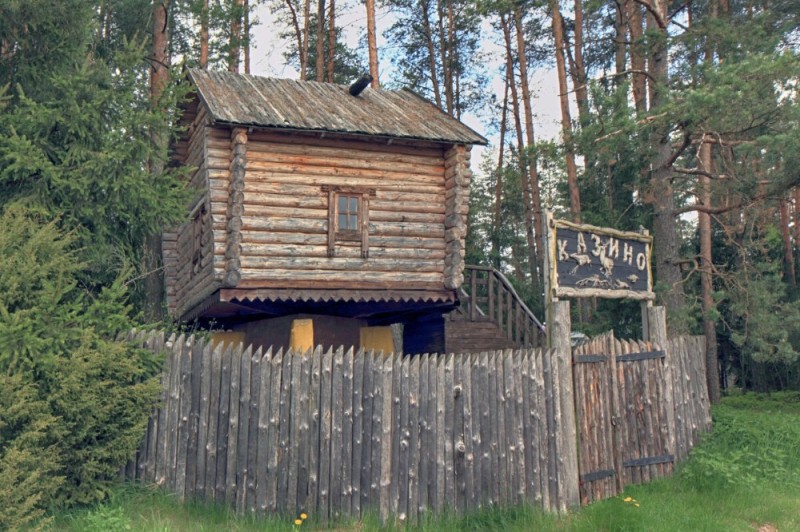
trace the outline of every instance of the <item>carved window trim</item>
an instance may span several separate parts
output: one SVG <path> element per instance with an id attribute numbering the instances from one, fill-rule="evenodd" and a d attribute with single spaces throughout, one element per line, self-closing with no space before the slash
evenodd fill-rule
<path id="1" fill-rule="evenodd" d="M 375 189 L 362 187 L 324 185 L 321 190 L 328 194 L 328 246 L 327 253 L 328 257 L 335 257 L 336 242 L 361 242 L 361 259 L 367 259 L 369 254 L 369 198 L 375 195 Z M 356 220 L 355 229 L 340 228 L 340 214 L 345 215 L 349 221 L 354 213 L 350 210 L 351 198 L 356 200 L 355 211 Z M 339 203 L 342 196 L 347 198 L 347 212 L 339 213 Z"/>

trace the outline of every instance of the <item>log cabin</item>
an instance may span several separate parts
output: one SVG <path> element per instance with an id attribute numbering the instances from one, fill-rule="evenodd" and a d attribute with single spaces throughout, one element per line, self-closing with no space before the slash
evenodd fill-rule
<path id="1" fill-rule="evenodd" d="M 263 77 L 193 69 L 189 75 L 193 91 L 181 114 L 182 133 L 172 146 L 172 163 L 192 167 L 190 185 L 196 192 L 185 223 L 162 234 L 168 310 L 178 321 L 198 320 L 228 332 L 216 337 L 263 346 L 306 348 L 312 345 L 341 345 L 418 353 L 446 351 L 446 318 L 459 304 L 459 291 L 464 279 L 464 253 L 471 176 L 470 147 L 487 144 L 485 138 L 409 90 L 397 91 Z"/>

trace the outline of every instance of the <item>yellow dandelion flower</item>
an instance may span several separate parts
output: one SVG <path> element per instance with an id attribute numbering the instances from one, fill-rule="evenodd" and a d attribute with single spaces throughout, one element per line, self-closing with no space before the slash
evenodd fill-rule
<path id="1" fill-rule="evenodd" d="M 639 506 L 640 508 L 640 504 L 638 503 L 633 504 L 638 508 Z"/>
<path id="2" fill-rule="evenodd" d="M 305 513 L 301 513 L 300 515 L 300 519 L 304 520 L 308 518 L 308 515 Z"/>
<path id="3" fill-rule="evenodd" d="M 300 519 L 296 519 L 294 522 L 294 524 L 299 526 L 300 525 L 304 522 Z"/>
<path id="4" fill-rule="evenodd" d="M 627 498 L 623 499 L 625 503 L 626 502 L 627 504 L 627 502 L 631 502 L 633 500 L 632 497 L 625 497 Z"/>

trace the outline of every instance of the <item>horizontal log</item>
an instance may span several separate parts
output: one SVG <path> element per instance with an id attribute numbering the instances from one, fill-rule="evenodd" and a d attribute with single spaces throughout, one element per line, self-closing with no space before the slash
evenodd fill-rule
<path id="1" fill-rule="evenodd" d="M 579 289 L 567 287 L 559 287 L 554 290 L 557 297 L 595 297 L 616 299 L 623 298 L 638 300 L 655 300 L 655 294 L 651 292 L 639 292 L 628 290 L 613 290 L 597 288 L 591 288 Z"/>
<path id="2" fill-rule="evenodd" d="M 304 244 L 319 245 L 327 243 L 327 233 L 316 233 L 308 234 L 292 232 L 260 231 L 252 229 L 243 232 L 243 240 L 252 244 Z M 444 239 L 440 238 L 408 237 L 390 237 L 379 235 L 370 235 L 370 248 L 396 248 L 429 249 L 445 251 Z"/>
<path id="3" fill-rule="evenodd" d="M 287 145 L 334 148 L 338 149 L 359 150 L 374 152 L 392 153 L 415 156 L 440 157 L 444 160 L 444 145 L 437 143 L 413 140 L 392 139 L 392 144 L 388 144 L 386 140 L 373 137 L 354 139 L 335 138 L 335 134 L 328 133 L 326 138 L 319 138 L 319 135 L 285 132 L 270 132 L 262 130 L 254 130 L 249 137 L 252 142 L 273 142 Z"/>
<path id="4" fill-rule="evenodd" d="M 241 251 L 241 257 L 265 257 L 268 262 L 271 258 L 288 257 L 328 258 L 327 243 L 317 245 L 301 244 L 296 245 L 286 244 L 269 245 L 263 244 L 251 244 L 245 240 L 242 244 Z M 384 259 L 397 259 L 414 260 L 418 259 L 444 261 L 444 250 L 408 248 L 385 248 L 376 246 L 372 241 L 368 261 Z M 337 245 L 336 253 L 337 257 L 360 258 L 361 254 L 360 243 L 352 246 L 345 246 Z"/>
<path id="5" fill-rule="evenodd" d="M 285 207 L 297 209 L 307 208 L 314 209 L 328 209 L 328 198 L 317 189 L 312 189 L 312 193 L 303 195 L 289 194 L 263 193 L 254 191 L 255 187 L 245 187 L 245 202 L 246 206 Z M 417 202 L 397 200 L 377 199 L 370 198 L 370 213 L 381 211 L 403 213 L 421 213 L 444 214 L 445 208 L 440 201 L 428 202 Z M 220 200 L 224 199 L 224 191 L 212 191 L 212 197 Z M 427 195 L 427 197 L 439 199 L 434 195 Z"/>
<path id="6" fill-rule="evenodd" d="M 412 272 L 432 273 L 441 272 L 444 268 L 444 260 L 400 259 L 356 259 L 337 257 L 330 258 L 299 257 L 271 257 L 267 259 L 246 255 L 241 257 L 242 268 L 252 269 L 275 270 L 285 269 L 299 271 L 317 271 L 323 277 L 334 272 L 344 271 L 351 272 L 359 271 L 363 273 L 370 272 L 390 272 L 401 274 Z"/>
<path id="7" fill-rule="evenodd" d="M 358 178 L 389 180 L 404 183 L 418 183 L 445 186 L 445 180 L 439 176 L 382 169 L 371 170 L 333 166 L 269 162 L 248 158 L 247 167 L 248 173 L 268 174 L 279 173 L 295 175 L 299 182 L 307 182 L 304 176 L 319 176 L 323 177 L 338 176 L 352 180 L 347 184 L 355 186 L 363 186 Z M 209 167 L 217 167 L 214 159 L 209 158 Z"/>
<path id="8" fill-rule="evenodd" d="M 284 172 L 251 170 L 249 167 L 245 180 L 259 181 L 270 183 L 307 184 L 320 187 L 324 185 L 339 186 L 359 186 L 392 191 L 431 194 L 443 194 L 445 185 L 431 182 L 413 182 L 397 181 L 374 178 L 361 178 L 355 179 L 351 176 L 333 175 L 313 175 L 297 174 L 290 171 Z"/>
<path id="9" fill-rule="evenodd" d="M 265 278 L 252 277 L 250 278 L 243 278 L 237 286 L 237 289 L 282 288 L 313 289 L 334 289 L 338 290 L 357 289 L 435 290 L 442 290 L 444 287 L 441 279 L 430 281 L 423 281 L 408 278 L 400 279 L 376 279 L 352 278 L 343 280 L 337 279 L 305 279 L 294 277 L 287 279 L 275 278 L 271 279 Z"/>
<path id="10" fill-rule="evenodd" d="M 437 283 L 441 286 L 443 275 L 439 272 L 417 272 L 413 273 L 399 272 L 348 270 L 332 271 L 284 269 L 265 269 L 246 267 L 242 266 L 242 280 L 248 279 L 271 280 L 285 280 L 285 286 L 299 286 L 295 282 L 305 280 L 312 280 L 319 283 L 320 288 L 333 284 L 348 282 L 369 282 L 394 281 L 406 283 L 409 285 L 417 283 Z M 238 286 L 245 286 L 240 283 Z"/>
<path id="11" fill-rule="evenodd" d="M 353 170 L 368 170 L 374 172 L 384 171 L 405 172 L 412 174 L 429 176 L 433 178 L 441 178 L 444 174 L 444 168 L 434 161 L 426 160 L 422 162 L 411 162 L 401 157 L 393 156 L 387 157 L 377 153 L 367 154 L 360 152 L 350 152 L 343 150 L 336 151 L 328 155 L 324 155 L 315 153 L 306 155 L 277 153 L 270 150 L 262 150 L 260 146 L 248 145 L 248 163 L 255 162 L 276 163 L 286 165 L 335 167 Z"/>
<path id="12" fill-rule="evenodd" d="M 271 182 L 263 179 L 246 179 L 245 188 L 246 195 L 254 194 L 285 195 L 297 197 L 316 196 L 321 192 L 321 185 L 309 185 L 294 183 Z M 383 183 L 375 188 L 376 192 L 370 201 L 393 202 L 400 201 L 425 205 L 437 205 L 445 203 L 441 193 L 419 193 L 388 189 L 384 187 L 391 184 Z"/>

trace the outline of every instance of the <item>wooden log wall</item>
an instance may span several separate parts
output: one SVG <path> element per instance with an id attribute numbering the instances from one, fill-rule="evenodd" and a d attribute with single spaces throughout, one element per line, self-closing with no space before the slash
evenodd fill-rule
<path id="1" fill-rule="evenodd" d="M 162 486 L 184 498 L 228 503 L 244 514 L 294 516 L 303 511 L 322 522 L 339 517 L 359 518 L 366 512 L 378 512 L 383 519 L 415 524 L 426 514 L 447 511 L 464 512 L 491 505 L 516 505 L 524 502 L 554 510 L 565 507 L 564 492 L 552 483 L 567 471 L 547 449 L 554 434 L 564 431 L 563 422 L 544 406 L 559 375 L 557 365 L 545 372 L 546 363 L 555 353 L 536 349 L 457 355 L 384 356 L 373 352 L 316 349 L 305 354 L 238 347 L 214 350 L 197 337 L 137 333 L 136 342 L 167 353 L 163 401 L 152 417 L 140 451 L 128 469 L 129 476 Z"/>
<path id="2" fill-rule="evenodd" d="M 443 288 L 443 273 L 445 269 L 445 164 L 443 149 L 435 144 L 416 146 L 336 139 L 253 131 L 248 137 L 242 238 L 240 287 L 269 286 L 277 281 L 318 281 L 320 287 L 346 288 L 354 281 L 370 283 L 379 288 Z M 368 259 L 362 258 L 362 241 L 336 241 L 334 257 L 328 257 L 328 194 L 323 187 L 348 187 L 369 190 Z M 218 236 L 216 246 L 223 245 Z"/>
<path id="3" fill-rule="evenodd" d="M 179 316 L 210 294 L 219 287 L 225 270 L 225 241 L 218 245 L 214 236 L 219 233 L 224 240 L 226 231 L 231 157 L 231 141 L 228 131 L 209 127 L 209 117 L 205 107 L 194 102 L 183 116 L 183 122 L 186 132 L 176 144 L 173 156 L 178 162 L 196 168 L 187 186 L 198 191 L 187 207 L 187 221 L 179 227 L 165 231 L 163 238 L 163 250 L 165 263 L 168 307 L 171 313 Z M 198 265 L 192 264 L 196 248 L 194 215 L 202 210 L 201 228 L 202 232 L 200 255 L 201 259 Z"/>

